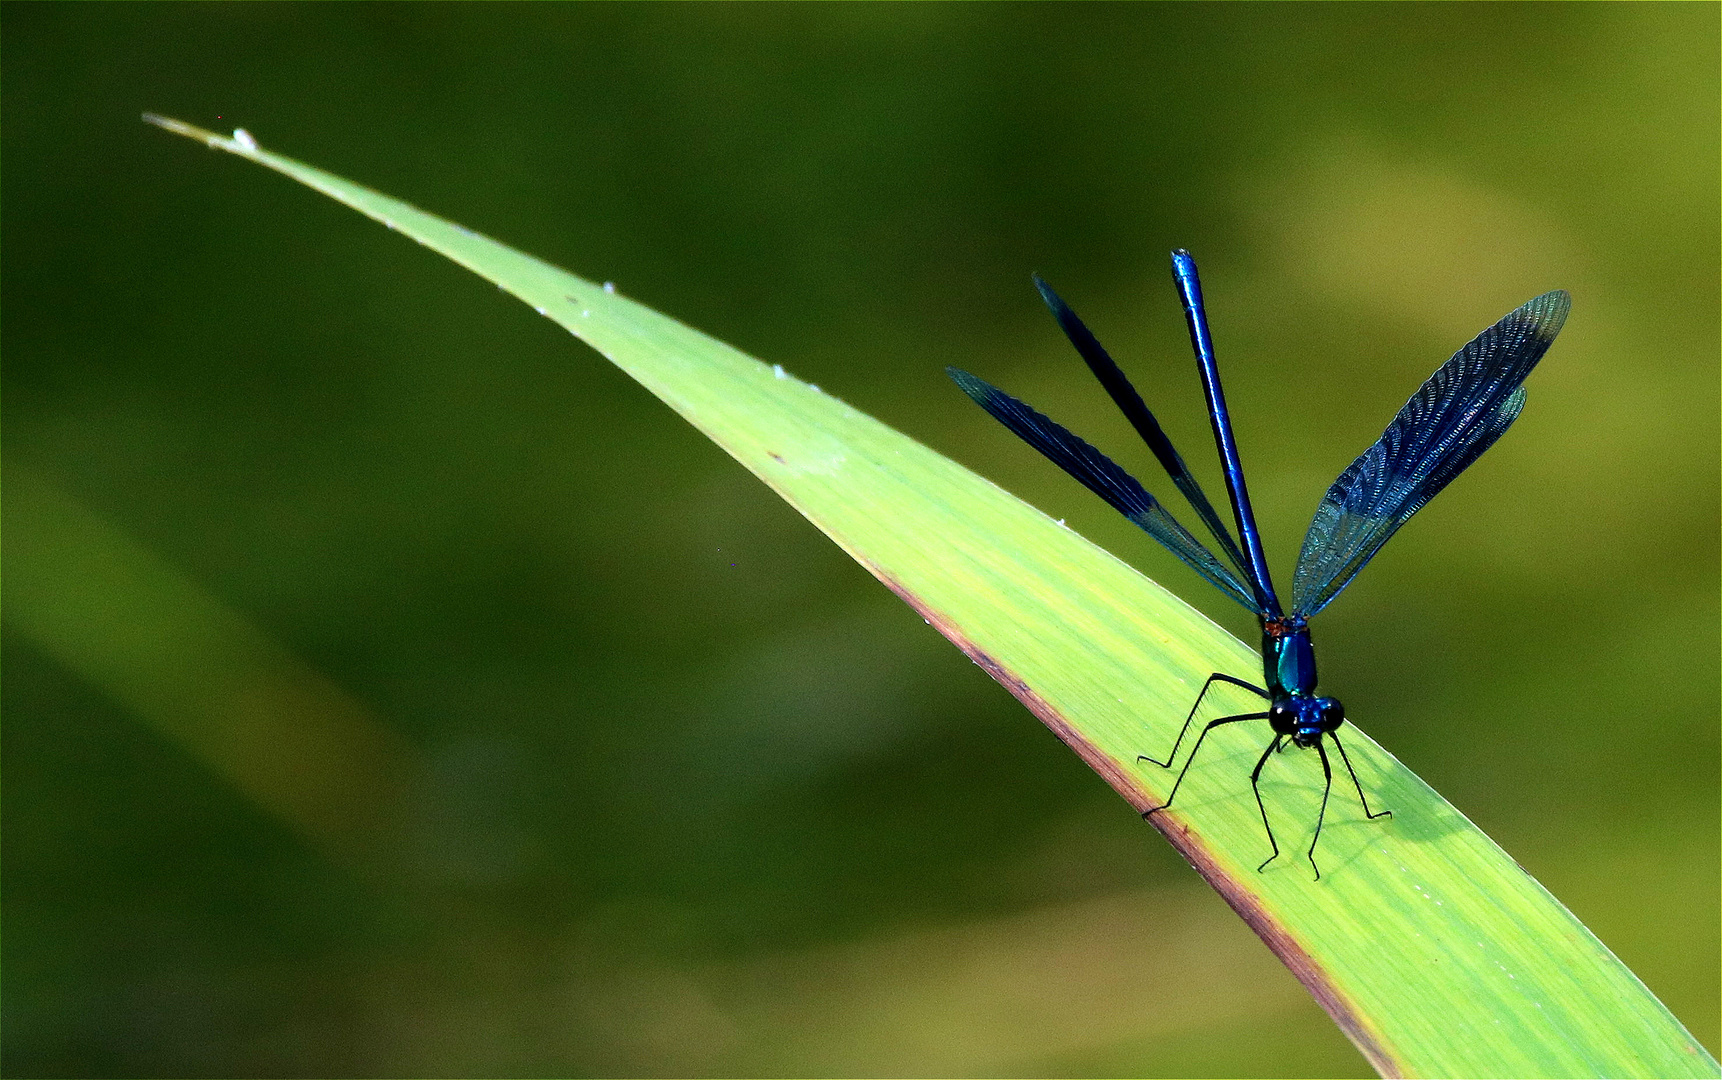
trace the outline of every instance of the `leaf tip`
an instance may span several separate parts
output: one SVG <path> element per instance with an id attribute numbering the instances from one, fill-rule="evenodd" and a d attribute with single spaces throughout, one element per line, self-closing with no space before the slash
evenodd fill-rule
<path id="1" fill-rule="evenodd" d="M 245 128 L 236 128 L 230 137 L 209 130 L 177 119 L 145 111 L 141 117 L 144 122 L 185 137 L 204 142 L 209 147 L 246 155 L 258 152 L 259 146 L 254 137 Z"/>

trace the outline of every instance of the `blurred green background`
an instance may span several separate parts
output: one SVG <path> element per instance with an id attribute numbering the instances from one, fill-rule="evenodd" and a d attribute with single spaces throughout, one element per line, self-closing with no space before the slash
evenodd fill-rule
<path id="1" fill-rule="evenodd" d="M 1323 489 L 1452 350 L 1530 295 L 1564 286 L 1575 306 L 1513 433 L 1408 527 L 1318 625 L 1324 689 L 1568 904 L 1714 1051 L 1718 1040 L 1718 9 L 1715 5 L 377 6 L 5 5 L 1 81 L 5 300 L 4 1071 L 13 1075 L 1368 1075 L 1364 1063 L 1276 961 L 1147 826 L 1008 695 L 765 488 L 603 360 L 489 285 L 284 179 L 142 126 L 145 109 L 230 128 L 600 280 L 795 373 L 972 466 L 1170 585 L 1250 641 L 1249 618 L 974 408 L 941 373 L 955 362 L 1028 398 L 1150 478 L 1155 469 L 1048 319 L 1027 278 L 1045 274 L 1114 350 L 1204 476 L 1218 480 L 1165 252 L 1186 245 L 1198 254 L 1258 510 L 1282 576 Z"/>

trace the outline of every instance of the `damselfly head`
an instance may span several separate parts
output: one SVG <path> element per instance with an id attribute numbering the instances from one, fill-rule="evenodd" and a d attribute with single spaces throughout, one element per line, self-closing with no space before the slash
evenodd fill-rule
<path id="1" fill-rule="evenodd" d="M 1330 697 L 1296 696 L 1272 703 L 1269 712 L 1270 724 L 1277 733 L 1289 738 L 1293 745 L 1306 749 L 1315 747 L 1324 735 L 1336 730 L 1344 721 L 1343 707 L 1337 699 Z"/>

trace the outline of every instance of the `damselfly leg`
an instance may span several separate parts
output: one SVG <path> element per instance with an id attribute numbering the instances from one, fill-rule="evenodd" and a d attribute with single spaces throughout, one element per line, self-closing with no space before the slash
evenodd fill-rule
<path id="1" fill-rule="evenodd" d="M 1194 761 L 1207 734 L 1218 726 L 1243 721 L 1268 719 L 1270 714 L 1266 712 L 1259 712 L 1220 718 L 1206 724 L 1199 735 L 1190 755 L 1175 781 L 1174 786 L 1165 803 L 1143 813 L 1144 820 L 1152 814 L 1170 807 L 1184 778 Z M 1139 760 L 1152 760 L 1140 756 Z"/>
<path id="2" fill-rule="evenodd" d="M 1270 695 L 1267 691 L 1248 682 L 1216 671 L 1209 676 L 1193 705 L 1166 761 L 1161 762 L 1146 755 L 1139 755 L 1138 761 L 1146 761 L 1164 768 L 1169 768 L 1174 760 L 1182 740 L 1186 733 L 1209 688 L 1217 681 L 1228 683 L 1245 689 L 1264 699 L 1270 699 Z"/>

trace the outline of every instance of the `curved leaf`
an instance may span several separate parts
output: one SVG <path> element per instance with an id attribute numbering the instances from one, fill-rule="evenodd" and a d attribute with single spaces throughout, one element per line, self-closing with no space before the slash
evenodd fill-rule
<path id="1" fill-rule="evenodd" d="M 248 134 L 225 137 L 175 121 L 149 118 L 162 126 L 284 173 L 411 237 L 514 294 L 625 370 L 750 469 L 990 672 L 1139 810 L 1161 803 L 1174 774 L 1136 762 L 1139 752 L 1164 752 L 1208 672 L 1259 673 L 1257 654 L 1135 570 L 968 470 L 819 390 L 621 295 L 406 204 L 258 147 Z M 1256 873 L 1265 846 L 1246 775 L 1266 736 L 1234 725 L 1216 731 L 1174 809 L 1153 822 L 1285 962 L 1383 1075 L 1537 1077 L 1718 1076 L 1718 1065 L 1634 976 L 1559 903 L 1454 808 L 1360 731 L 1347 739 L 1362 782 L 1395 816 L 1367 822 L 1337 784 L 1323 839 L 1324 875 L 1318 883 L 1295 857 Z M 1300 850 L 1291 822 L 1313 822 L 1321 781 L 1310 758 L 1288 753 L 1270 763 L 1267 792 L 1292 852 Z"/>

